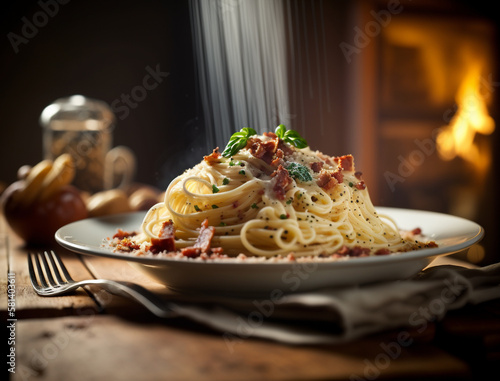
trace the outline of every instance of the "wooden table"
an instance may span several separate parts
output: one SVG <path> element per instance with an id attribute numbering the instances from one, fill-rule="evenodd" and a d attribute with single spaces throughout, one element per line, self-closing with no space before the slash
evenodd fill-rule
<path id="1" fill-rule="evenodd" d="M 37 296 L 30 285 L 27 266 L 27 249 L 0 218 L 0 265 L 2 281 L 2 318 L 7 330 L 8 351 L 15 348 L 15 356 L 8 357 L 12 362 L 6 369 L 15 367 L 15 373 L 10 375 L 13 380 L 268 380 L 323 380 L 452 379 L 468 380 L 483 376 L 492 370 L 497 371 L 500 360 L 500 301 L 497 300 L 449 313 L 442 321 L 429 324 L 423 332 L 411 332 L 411 345 L 400 347 L 392 353 L 387 350 L 397 339 L 399 331 L 385 332 L 342 345 L 294 346 L 251 338 L 243 340 L 230 350 L 222 334 L 182 318 L 164 320 L 154 317 L 145 309 L 126 299 L 97 290 L 79 290 L 75 295 L 47 298 Z M 135 281 L 160 294 L 169 294 L 168 289 L 145 278 L 124 262 L 73 254 L 57 247 L 74 279 L 105 277 Z"/>

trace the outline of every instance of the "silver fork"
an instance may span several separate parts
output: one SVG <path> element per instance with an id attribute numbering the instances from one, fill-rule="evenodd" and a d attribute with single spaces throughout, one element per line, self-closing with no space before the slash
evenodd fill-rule
<path id="1" fill-rule="evenodd" d="M 140 303 L 156 316 L 164 318 L 178 316 L 175 304 L 165 302 L 160 299 L 154 294 L 140 285 L 131 282 L 117 281 L 105 279 L 93 279 L 78 281 L 73 280 L 59 256 L 52 250 L 49 254 L 46 250 L 44 253 L 29 253 L 28 258 L 28 263 L 30 279 L 33 287 L 37 293 L 42 296 L 55 296 L 68 293 L 86 285 L 96 285 L 113 294 L 128 297 Z"/>

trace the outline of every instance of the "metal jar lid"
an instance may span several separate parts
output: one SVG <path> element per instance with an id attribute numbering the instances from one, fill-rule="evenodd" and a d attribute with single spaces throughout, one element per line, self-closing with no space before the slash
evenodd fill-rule
<path id="1" fill-rule="evenodd" d="M 112 128 L 115 122 L 115 118 L 114 114 L 108 105 L 102 101 L 85 97 L 81 95 L 74 95 L 69 97 L 57 99 L 43 110 L 40 116 L 40 123 L 43 128 L 54 130 L 107 130 Z"/>

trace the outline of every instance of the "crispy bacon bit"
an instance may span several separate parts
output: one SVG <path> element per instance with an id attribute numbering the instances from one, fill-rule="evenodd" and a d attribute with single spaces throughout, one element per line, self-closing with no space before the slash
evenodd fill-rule
<path id="1" fill-rule="evenodd" d="M 332 177 L 332 176 L 329 172 L 322 170 L 324 171 L 321 171 L 318 179 L 316 183 L 317 183 L 318 186 L 327 191 L 331 189 L 338 184 L 338 182 L 336 178 Z"/>
<path id="2" fill-rule="evenodd" d="M 249 138 L 246 146 L 250 152 L 253 156 L 262 160 L 270 165 L 273 160 L 278 147 L 278 138 L 270 140 L 264 142 L 257 138 Z"/>
<path id="3" fill-rule="evenodd" d="M 264 133 L 264 135 L 272 139 L 263 141 L 258 138 L 249 138 L 247 142 L 246 147 L 254 157 L 258 158 L 271 165 L 277 167 L 283 164 L 282 160 L 285 155 L 289 155 L 293 152 L 292 148 L 285 144 L 283 140 L 277 137 L 275 133 L 269 132 L 271 133 Z"/>
<path id="4" fill-rule="evenodd" d="M 332 177 L 336 179 L 339 184 L 343 182 L 343 175 L 340 169 L 339 168 L 333 172 Z"/>
<path id="5" fill-rule="evenodd" d="M 321 172 L 316 183 L 320 187 L 324 187 L 332 178 L 332 177 L 328 172 L 324 171 L 322 172 Z"/>
<path id="6" fill-rule="evenodd" d="M 311 163 L 311 168 L 315 173 L 319 173 L 322 169 L 324 164 L 323 162 L 315 162 Z"/>
<path id="7" fill-rule="evenodd" d="M 219 151 L 219 147 L 216 147 L 210 155 L 204 156 L 204 160 L 210 165 L 213 165 L 219 163 L 222 156 Z"/>
<path id="8" fill-rule="evenodd" d="M 197 239 L 194 245 L 190 247 L 188 247 L 181 249 L 181 253 L 185 256 L 190 257 L 197 257 L 202 253 L 206 254 L 210 251 L 211 241 L 215 233 L 215 227 L 211 226 L 208 226 L 208 219 L 205 219 L 202 223 Z"/>
<path id="9" fill-rule="evenodd" d="M 366 185 L 364 181 L 361 181 L 355 184 L 355 188 L 359 190 L 363 190 L 366 189 Z"/>
<path id="10" fill-rule="evenodd" d="M 358 246 L 352 247 L 354 248 L 349 248 L 345 245 L 343 245 L 335 254 L 342 256 L 361 257 L 365 257 L 370 255 L 370 249 L 365 247 L 365 248 Z M 391 253 L 389 249 L 380 249 L 374 254 L 378 255 L 382 255 Z"/>
<path id="11" fill-rule="evenodd" d="M 422 232 L 421 228 L 416 228 L 412 230 L 411 233 L 413 235 L 421 235 L 422 233 Z"/>
<path id="12" fill-rule="evenodd" d="M 356 246 L 357 247 L 354 247 L 350 250 L 349 255 L 355 257 L 362 257 L 369 256 L 370 254 L 370 249 L 368 248 L 364 248 Z"/>
<path id="13" fill-rule="evenodd" d="M 264 131 L 263 136 L 268 137 L 276 141 L 277 143 L 277 148 L 281 149 L 283 151 L 287 154 L 291 153 L 292 151 L 292 149 L 280 138 L 273 132 L 265 132 Z"/>
<path id="14" fill-rule="evenodd" d="M 125 252 L 129 252 L 140 249 L 140 245 L 131 240 L 129 237 L 124 237 L 126 238 L 121 239 L 117 246 L 116 245 L 117 250 L 123 251 Z"/>
<path id="15" fill-rule="evenodd" d="M 284 153 L 282 149 L 278 148 L 276 152 L 275 157 L 270 164 L 272 165 L 270 166 L 278 167 L 279 165 L 283 165 L 284 163 L 283 156 L 284 158 Z"/>
<path id="16" fill-rule="evenodd" d="M 191 247 L 182 248 L 181 251 L 182 255 L 186 257 L 193 258 L 199 257 L 202 253 L 200 248 L 196 248 L 193 246 L 189 246 Z"/>
<path id="17" fill-rule="evenodd" d="M 293 153 L 293 150 L 290 145 L 286 144 L 282 139 L 278 138 L 278 149 L 282 150 L 284 154 L 285 155 L 289 155 Z"/>
<path id="18" fill-rule="evenodd" d="M 113 239 L 117 238 L 121 240 L 124 238 L 130 237 L 135 235 L 138 233 L 134 232 L 128 232 L 121 230 L 123 229 L 119 229 L 116 231 L 118 232 L 113 235 Z"/>
<path id="19" fill-rule="evenodd" d="M 272 173 L 271 176 L 274 180 L 273 190 L 275 194 L 277 199 L 284 200 L 286 191 L 289 186 L 293 181 L 288 172 L 281 164 L 277 169 L 277 170 Z"/>
<path id="20" fill-rule="evenodd" d="M 211 241 L 215 233 L 215 227 L 213 226 L 208 226 L 208 219 L 205 219 L 202 223 L 199 234 L 194 246 L 199 248 L 203 251 L 201 252 L 207 253 L 209 250 L 211 245 Z"/>
<path id="21" fill-rule="evenodd" d="M 362 172 L 357 171 L 357 172 L 354 173 L 354 176 L 359 180 L 363 179 L 362 178 Z"/>
<path id="22" fill-rule="evenodd" d="M 337 254 L 344 255 L 350 254 L 349 253 L 350 249 L 345 245 L 343 245 L 337 252 Z"/>
<path id="23" fill-rule="evenodd" d="M 344 155 L 336 158 L 336 160 L 339 166 L 345 171 L 353 171 L 354 169 L 354 161 L 353 156 L 349 154 L 350 155 Z"/>
<path id="24" fill-rule="evenodd" d="M 264 131 L 263 136 L 269 137 L 275 139 L 277 138 L 277 135 L 273 132 L 265 132 Z"/>
<path id="25" fill-rule="evenodd" d="M 164 221 L 161 228 L 159 232 L 159 238 L 152 238 L 151 241 L 152 247 L 151 245 L 150 251 L 154 253 L 158 253 L 164 251 L 171 252 L 175 251 L 175 230 L 172 220 Z"/>
<path id="26" fill-rule="evenodd" d="M 211 248 L 211 252 L 212 254 L 221 255 L 223 252 L 223 248 L 221 247 L 213 247 L 215 248 Z"/>

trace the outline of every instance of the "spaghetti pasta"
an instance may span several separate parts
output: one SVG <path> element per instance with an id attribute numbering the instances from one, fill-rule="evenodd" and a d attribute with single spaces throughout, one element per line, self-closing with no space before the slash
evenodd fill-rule
<path id="1" fill-rule="evenodd" d="M 176 250 L 191 248 L 199 241 L 200 229 L 210 227 L 211 231 L 209 246 L 221 248 L 227 256 L 239 255 L 271 257 L 279 255 L 285 256 L 292 252 L 294 256 L 326 256 L 346 252 L 368 255 L 385 254 L 416 249 L 420 242 L 403 239 L 396 225 L 387 217 L 378 215 L 370 199 L 368 189 L 360 173 L 355 170 L 353 157 L 349 155 L 334 157 L 310 149 L 301 138 L 279 126 L 275 133 L 255 134 L 253 129 L 244 129 L 228 146 L 222 155 L 217 148 L 199 163 L 173 180 L 166 190 L 164 201 L 152 207 L 144 218 L 140 234 L 134 237 L 135 243 L 149 245 L 165 238 L 164 231 L 167 223 L 175 229 L 175 235 L 168 238 L 174 241 Z"/>

